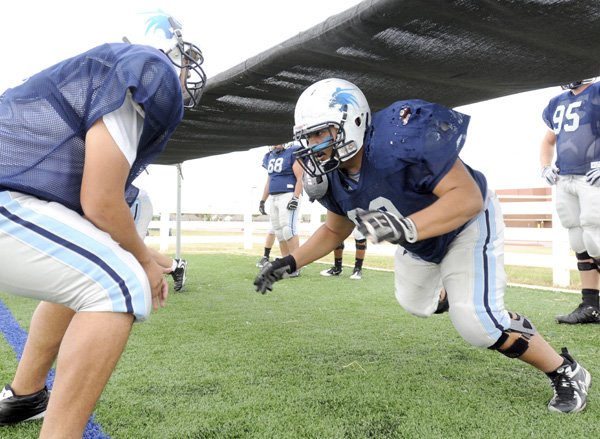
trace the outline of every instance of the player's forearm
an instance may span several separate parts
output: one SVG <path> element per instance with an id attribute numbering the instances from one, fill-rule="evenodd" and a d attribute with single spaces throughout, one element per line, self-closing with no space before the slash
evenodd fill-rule
<path id="1" fill-rule="evenodd" d="M 541 146 L 540 149 L 540 167 L 543 168 L 543 167 L 551 165 L 554 155 L 554 146 L 549 144 L 548 143 L 544 141 Z"/>
<path id="2" fill-rule="evenodd" d="M 552 130 L 548 130 L 546 134 L 542 140 L 540 147 L 540 167 L 542 168 L 552 164 L 553 157 L 554 157 L 556 136 Z"/>
<path id="3" fill-rule="evenodd" d="M 348 236 L 349 232 L 345 235 L 340 233 L 335 232 L 323 224 L 315 232 L 305 243 L 292 253 L 298 268 L 302 267 L 331 253 Z"/>
<path id="4" fill-rule="evenodd" d="M 409 217 L 415 224 L 417 231 L 419 240 L 421 240 L 445 234 L 460 227 L 480 213 L 483 208 L 483 200 L 481 194 L 477 188 L 475 192 L 470 188 L 457 188 L 448 192 L 434 203 L 428 207 L 409 216 Z"/>
<path id="5" fill-rule="evenodd" d="M 120 203 L 99 203 L 93 206 L 88 206 L 84 209 L 86 218 L 101 230 L 107 233 L 123 248 L 133 254 L 143 267 L 153 260 L 151 255 L 147 247 L 137 233 L 131 212 L 126 203 L 123 201 Z"/>

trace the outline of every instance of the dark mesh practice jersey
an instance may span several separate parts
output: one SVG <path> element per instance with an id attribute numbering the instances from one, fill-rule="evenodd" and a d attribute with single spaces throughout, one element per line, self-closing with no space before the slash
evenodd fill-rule
<path id="1" fill-rule="evenodd" d="M 591 163 L 600 161 L 600 83 L 594 83 L 576 96 L 569 90 L 551 99 L 548 105 L 543 111 L 542 117 L 547 126 L 558 136 L 556 140 L 557 156 L 556 165 L 561 175 L 585 175 L 591 168 Z"/>
<path id="2" fill-rule="evenodd" d="M 295 160 L 294 153 L 300 146 L 294 145 L 280 151 L 275 150 L 271 151 L 264 155 L 262 166 L 266 169 L 270 177 L 268 190 L 269 194 L 273 194 L 289 192 L 293 192 L 296 184 L 296 178 L 292 168 Z"/>
<path id="3" fill-rule="evenodd" d="M 319 200 L 327 209 L 337 214 L 346 216 L 355 221 L 357 207 L 367 210 L 386 210 L 402 216 L 408 216 L 429 206 L 438 199 L 432 191 L 455 163 L 464 144 L 470 117 L 439 105 L 419 100 L 410 100 L 397 102 L 373 115 L 373 120 L 366 134 L 359 181 L 355 182 L 339 170 L 329 173 L 329 187 L 325 196 Z M 465 226 L 443 235 L 405 245 L 406 249 L 427 261 L 437 263 L 442 260 L 451 241 Z M 479 187 L 483 197 L 487 191 L 487 183 L 483 174 L 465 165 Z M 411 115 L 405 123 L 399 115 L 404 108 Z"/>
<path id="4" fill-rule="evenodd" d="M 163 53 L 152 47 L 119 43 L 102 45 L 59 63 L 31 77 L 21 85 L 5 91 L 0 98 L 0 189 L 9 189 L 33 195 L 46 200 L 55 201 L 81 213 L 80 194 L 84 160 L 84 141 L 87 130 L 101 117 L 120 108 L 129 89 L 134 101 L 141 105 L 145 112 L 144 124 L 136 157 L 126 184 L 127 199 L 130 204 L 138 192 L 129 186 L 139 174 L 165 147 L 167 141 L 183 117 L 182 93 L 177 73 L 169 60 Z"/>

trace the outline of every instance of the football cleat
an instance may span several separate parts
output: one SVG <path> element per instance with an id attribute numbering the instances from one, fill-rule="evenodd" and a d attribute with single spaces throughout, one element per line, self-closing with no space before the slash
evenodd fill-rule
<path id="1" fill-rule="evenodd" d="M 571 357 L 566 348 L 562 348 L 561 356 L 567 360 L 569 364 L 559 367 L 556 371 L 556 376 L 550 379 L 554 391 L 554 395 L 548 404 L 548 410 L 560 413 L 575 413 L 581 411 L 586 408 L 588 389 L 591 385 L 591 376 L 588 371 L 581 366 Z"/>
<path id="2" fill-rule="evenodd" d="M 600 309 L 596 307 L 592 306 L 584 305 L 582 302 L 574 311 L 569 314 L 565 315 L 560 315 L 556 317 L 557 323 L 573 324 L 600 323 Z"/>
<path id="3" fill-rule="evenodd" d="M 8 425 L 31 420 L 39 419 L 44 417 L 50 396 L 50 393 L 46 387 L 35 393 L 28 395 L 19 396 L 15 395 L 11 387 L 7 383 L 0 393 L 0 425 Z"/>
<path id="4" fill-rule="evenodd" d="M 174 283 L 174 292 L 180 292 L 185 287 L 186 281 L 187 261 L 184 259 L 175 259 L 177 265 L 175 269 L 170 273 L 173 279 Z"/>
<path id="5" fill-rule="evenodd" d="M 256 267 L 258 268 L 262 268 L 266 265 L 265 264 L 269 262 L 269 258 L 265 256 L 264 256 L 256 263 Z"/>
<path id="6" fill-rule="evenodd" d="M 352 275 L 351 274 L 350 279 L 354 280 L 358 280 L 362 279 L 362 269 L 358 268 L 354 268 Z"/>
<path id="7" fill-rule="evenodd" d="M 300 275 L 300 270 L 297 270 L 291 273 L 288 273 L 290 274 L 286 277 L 292 278 L 299 277 Z"/>
<path id="8" fill-rule="evenodd" d="M 340 267 L 332 266 L 330 269 L 321 271 L 320 274 L 322 276 L 328 277 L 333 276 L 339 276 L 342 272 L 342 268 Z"/>

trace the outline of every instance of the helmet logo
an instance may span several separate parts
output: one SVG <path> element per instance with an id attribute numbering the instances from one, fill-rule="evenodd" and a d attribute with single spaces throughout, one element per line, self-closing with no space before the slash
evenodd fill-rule
<path id="1" fill-rule="evenodd" d="M 349 93 L 350 88 L 345 88 L 337 87 L 331 98 L 329 102 L 329 108 L 334 108 L 335 106 L 339 106 L 340 111 L 346 111 L 348 106 L 358 106 L 358 102 L 355 96 L 350 92 Z"/>
<path id="2" fill-rule="evenodd" d="M 166 39 L 170 39 L 174 36 L 171 24 L 169 20 L 169 15 L 159 10 L 160 11 L 155 12 L 158 14 L 150 17 L 145 21 L 146 25 L 146 29 L 145 34 L 147 35 L 152 32 L 159 30 L 163 32 Z"/>

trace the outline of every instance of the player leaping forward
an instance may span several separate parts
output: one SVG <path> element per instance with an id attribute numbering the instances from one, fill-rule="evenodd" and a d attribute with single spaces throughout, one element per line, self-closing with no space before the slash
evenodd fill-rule
<path id="1" fill-rule="evenodd" d="M 314 84 L 303 92 L 296 105 L 294 134 L 305 146 L 296 154 L 305 166 L 305 171 L 315 175 L 327 174 L 329 187 L 320 201 L 327 209 L 326 222 L 300 247 L 290 255 L 265 266 L 254 281 L 257 292 L 264 293 L 288 273 L 328 254 L 351 233 L 354 225 L 374 242 L 387 241 L 398 244 L 395 259 L 395 287 L 397 300 L 408 312 L 421 317 L 430 317 L 438 306 L 440 289 L 444 287 L 447 293 L 451 321 L 461 336 L 472 345 L 498 351 L 511 358 L 518 358 L 547 374 L 554 389 L 554 396 L 547 405 L 551 411 L 566 413 L 579 412 L 585 408 L 591 376 L 564 348 L 560 355 L 546 342 L 526 317 L 505 311 L 503 299 L 506 281 L 503 263 L 503 220 L 499 204 L 482 173 L 469 167 L 458 157 L 466 137 L 469 116 L 422 100 L 399 101 L 371 116 L 366 98 L 355 85 L 341 79 L 327 79 Z"/>

